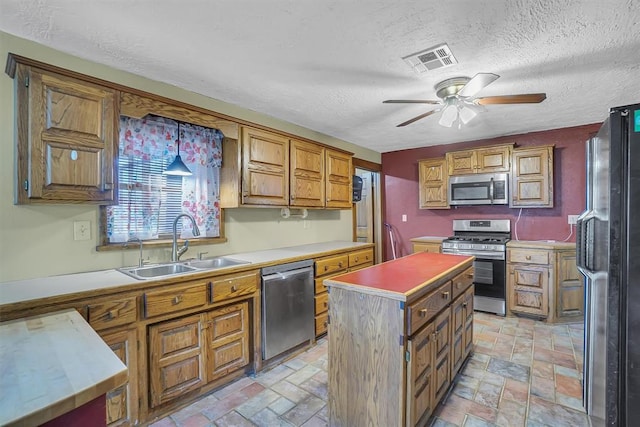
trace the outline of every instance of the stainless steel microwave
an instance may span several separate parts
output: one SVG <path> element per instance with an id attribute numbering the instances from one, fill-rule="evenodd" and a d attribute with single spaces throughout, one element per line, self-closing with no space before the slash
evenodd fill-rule
<path id="1" fill-rule="evenodd" d="M 509 200 L 508 173 L 493 173 L 491 174 L 476 174 L 456 176 L 450 176 L 449 181 L 448 192 L 450 205 L 507 205 Z"/>

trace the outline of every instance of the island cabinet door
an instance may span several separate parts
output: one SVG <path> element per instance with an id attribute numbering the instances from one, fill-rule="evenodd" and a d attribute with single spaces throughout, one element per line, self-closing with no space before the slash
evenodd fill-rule
<path id="1" fill-rule="evenodd" d="M 203 321 L 201 315 L 193 315 L 179 320 L 163 322 L 149 327 L 149 356 L 150 392 L 151 406 L 156 407 L 197 388 L 205 383 L 205 377 L 202 340 L 201 335 Z"/>
<path id="2" fill-rule="evenodd" d="M 473 348 L 473 326 L 474 304 L 474 286 L 472 285 L 464 294 L 463 310 L 464 312 L 464 338 L 463 340 L 464 344 L 462 360 L 464 360 L 471 352 Z"/>
<path id="3" fill-rule="evenodd" d="M 423 328 L 408 341 L 408 346 L 410 365 L 407 371 L 408 376 L 407 383 L 407 424 L 411 426 L 422 425 L 430 416 L 433 411 L 434 402 L 433 399 L 433 364 L 434 342 L 434 324 L 430 323 Z"/>
<path id="4" fill-rule="evenodd" d="M 465 312 L 464 307 L 465 299 L 463 294 L 454 301 L 451 306 L 451 327 L 452 331 L 451 346 L 451 378 L 453 378 L 461 366 L 464 359 L 463 352 L 464 354 L 465 341 Z"/>
<path id="5" fill-rule="evenodd" d="M 436 317 L 434 322 L 435 326 L 435 353 L 434 368 L 435 372 L 434 391 L 434 401 L 439 402 L 449 386 L 450 380 L 450 365 L 451 362 L 450 351 L 451 331 L 450 308 L 448 307 Z"/>
<path id="6" fill-rule="evenodd" d="M 221 377 L 245 366 L 249 363 L 249 309 L 247 301 L 227 306 L 207 313 L 206 331 L 207 343 L 207 370 L 208 382 Z"/>

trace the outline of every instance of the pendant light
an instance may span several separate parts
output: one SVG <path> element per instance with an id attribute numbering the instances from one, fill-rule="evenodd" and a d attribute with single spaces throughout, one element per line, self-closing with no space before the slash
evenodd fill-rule
<path id="1" fill-rule="evenodd" d="M 183 162 L 180 156 L 180 122 L 178 122 L 178 133 L 176 143 L 177 141 L 177 154 L 174 160 L 163 172 L 163 174 L 168 175 L 186 176 L 190 176 L 193 174 L 189 169 Z"/>

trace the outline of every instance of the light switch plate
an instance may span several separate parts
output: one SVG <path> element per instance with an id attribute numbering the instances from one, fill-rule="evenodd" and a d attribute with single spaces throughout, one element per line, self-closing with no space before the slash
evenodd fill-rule
<path id="1" fill-rule="evenodd" d="M 577 220 L 579 215 L 568 215 L 568 224 L 573 225 L 577 224 Z"/>
<path id="2" fill-rule="evenodd" d="M 86 220 L 82 220 L 78 221 L 74 221 L 74 240 L 79 241 L 86 240 L 90 240 L 91 236 L 90 227 L 90 221 Z"/>

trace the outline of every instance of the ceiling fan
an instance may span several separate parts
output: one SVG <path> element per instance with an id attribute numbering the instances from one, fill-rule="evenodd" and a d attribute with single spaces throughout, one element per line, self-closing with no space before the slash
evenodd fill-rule
<path id="1" fill-rule="evenodd" d="M 402 127 L 440 111 L 442 111 L 439 122 L 442 126 L 451 127 L 456 121 L 459 128 L 473 119 L 484 105 L 495 104 L 514 104 L 539 103 L 546 99 L 546 93 L 538 93 L 480 97 L 474 97 L 477 93 L 497 79 L 498 75 L 490 73 L 478 73 L 473 78 L 465 77 L 456 77 L 445 80 L 435 85 L 436 94 L 441 100 L 386 100 L 382 103 L 400 103 L 441 105 L 440 107 L 417 116 L 396 126 Z"/>

